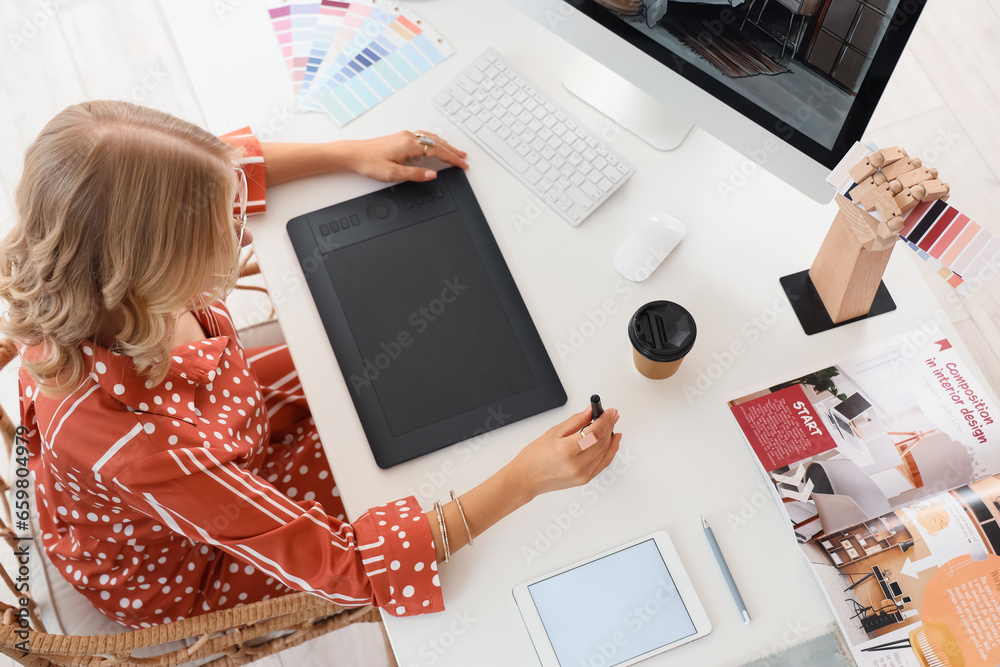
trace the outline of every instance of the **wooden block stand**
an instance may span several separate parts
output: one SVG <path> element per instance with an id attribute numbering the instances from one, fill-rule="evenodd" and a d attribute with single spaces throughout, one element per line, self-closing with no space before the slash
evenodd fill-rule
<path id="1" fill-rule="evenodd" d="M 849 216 L 854 212 L 845 212 L 842 208 L 837 214 L 809 271 L 809 275 L 833 323 L 838 324 L 860 317 L 869 313 L 894 246 L 890 245 L 882 250 L 868 250 L 861 243 L 851 225 Z M 855 206 L 851 205 L 854 210 L 861 214 Z"/>

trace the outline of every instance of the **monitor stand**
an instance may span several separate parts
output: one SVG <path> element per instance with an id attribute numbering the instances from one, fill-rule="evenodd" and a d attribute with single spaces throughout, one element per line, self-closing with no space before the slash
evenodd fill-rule
<path id="1" fill-rule="evenodd" d="M 583 56 L 571 65 L 563 81 L 565 87 L 575 95 L 658 150 L 669 151 L 679 146 L 694 125 L 634 85 L 591 58 Z"/>

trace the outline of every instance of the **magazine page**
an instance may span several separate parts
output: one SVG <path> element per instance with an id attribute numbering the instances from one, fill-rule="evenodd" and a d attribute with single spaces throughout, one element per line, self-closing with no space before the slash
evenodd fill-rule
<path id="1" fill-rule="evenodd" d="M 1000 472 L 1000 426 L 996 399 L 938 328 L 928 327 L 852 354 L 831 365 L 728 402 L 731 411 L 773 485 L 800 543 L 824 534 L 829 535 L 951 489 Z"/>
<path id="2" fill-rule="evenodd" d="M 939 493 L 881 516 L 833 533 L 821 535 L 801 545 L 826 594 L 856 661 L 860 667 L 926 667 L 930 665 L 980 667 L 1000 666 L 1000 480 L 1000 474 L 948 492 Z"/>

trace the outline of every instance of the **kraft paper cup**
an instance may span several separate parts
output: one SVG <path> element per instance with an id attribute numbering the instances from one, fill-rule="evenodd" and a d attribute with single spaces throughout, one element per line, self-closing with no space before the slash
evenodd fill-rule
<path id="1" fill-rule="evenodd" d="M 633 348 L 633 357 L 636 368 L 645 377 L 656 380 L 669 378 L 678 370 L 684 358 L 693 347 L 697 333 L 695 321 L 689 312 L 678 304 L 667 301 L 654 301 L 639 308 L 629 321 L 629 338 Z"/>

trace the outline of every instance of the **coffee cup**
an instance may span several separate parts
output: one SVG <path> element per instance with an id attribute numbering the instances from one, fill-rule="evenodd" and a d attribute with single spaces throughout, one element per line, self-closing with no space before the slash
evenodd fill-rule
<path id="1" fill-rule="evenodd" d="M 695 321 L 689 312 L 678 304 L 668 301 L 655 301 L 646 304 L 639 308 L 629 321 L 629 338 L 633 348 L 633 357 L 636 368 L 645 377 L 656 380 L 669 378 L 677 371 L 681 363 L 693 346 L 697 332 Z"/>

